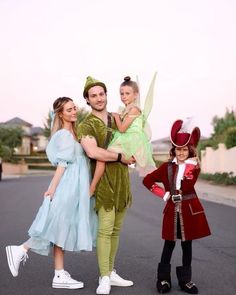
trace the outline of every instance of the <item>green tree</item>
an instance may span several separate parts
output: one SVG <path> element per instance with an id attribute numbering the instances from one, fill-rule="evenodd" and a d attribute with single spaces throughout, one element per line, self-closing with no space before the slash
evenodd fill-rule
<path id="1" fill-rule="evenodd" d="M 225 133 L 225 131 L 231 127 L 232 127 L 236 126 L 236 115 L 232 108 L 232 110 L 230 112 L 227 108 L 225 114 L 223 118 L 219 118 L 218 116 L 215 116 L 212 121 L 213 126 L 214 130 L 213 136 L 219 136 Z"/>
<path id="2" fill-rule="evenodd" d="M 51 115 L 51 111 L 49 111 L 47 117 L 45 118 L 44 127 L 44 131 L 43 129 L 44 136 L 48 138 L 50 137 L 50 132 L 51 134 L 50 130 L 51 122 L 52 121 L 51 117 L 50 113 Z"/>
<path id="3" fill-rule="evenodd" d="M 226 109 L 225 115 L 222 117 L 214 116 L 212 120 L 213 129 L 213 133 L 210 138 L 206 141 L 205 142 L 201 142 L 199 146 L 199 150 L 205 149 L 208 146 L 212 147 L 216 149 L 217 148 L 219 143 L 225 143 L 228 149 L 229 148 L 235 146 L 236 146 L 236 141 L 234 138 L 235 134 L 236 122 L 236 114 L 234 110 L 232 109 L 233 110 Z"/>
<path id="4" fill-rule="evenodd" d="M 227 134 L 226 135 L 226 139 L 225 144 L 228 149 L 236 146 L 236 126 L 232 127 L 231 126 L 228 130 Z"/>
<path id="5" fill-rule="evenodd" d="M 12 128 L 10 127 L 0 126 L 0 155 L 3 159 L 8 161 L 11 160 L 12 157 L 14 152 L 14 148 L 15 148 L 21 145 L 22 141 L 23 131 L 20 127 L 16 127 Z"/>
<path id="6" fill-rule="evenodd" d="M 10 148 L 9 147 L 4 145 L 0 145 L 0 158 L 1 158 L 5 161 L 9 162 L 10 161 L 12 157 L 12 153 Z"/>

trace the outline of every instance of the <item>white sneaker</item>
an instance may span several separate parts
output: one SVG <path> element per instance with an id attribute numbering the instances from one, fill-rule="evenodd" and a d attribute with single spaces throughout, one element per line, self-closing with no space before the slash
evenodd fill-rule
<path id="1" fill-rule="evenodd" d="M 110 294 L 110 289 L 111 289 L 109 276 L 104 276 L 101 278 L 100 276 L 99 281 L 99 285 L 96 290 L 96 294 Z"/>
<path id="2" fill-rule="evenodd" d="M 84 283 L 83 282 L 72 279 L 70 275 L 67 271 L 63 271 L 61 275 L 55 275 L 52 282 L 52 287 L 55 288 L 73 289 L 79 289 L 84 287 Z"/>
<path id="3" fill-rule="evenodd" d="M 19 267 L 22 260 L 24 265 L 28 257 L 27 253 L 20 247 L 22 246 L 12 246 L 12 245 L 6 247 L 6 252 L 8 264 L 9 268 L 11 272 L 14 277 L 18 276 Z"/>
<path id="4" fill-rule="evenodd" d="M 115 286 L 126 287 L 133 286 L 133 281 L 127 280 L 126 280 L 122 278 L 117 274 L 115 270 L 113 270 L 110 275 L 110 284 L 111 286 Z"/>

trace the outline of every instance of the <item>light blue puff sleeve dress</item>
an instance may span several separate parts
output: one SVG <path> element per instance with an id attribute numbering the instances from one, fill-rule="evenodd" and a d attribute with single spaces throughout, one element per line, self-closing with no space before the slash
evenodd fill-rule
<path id="1" fill-rule="evenodd" d="M 47 147 L 46 151 L 48 158 L 53 165 L 65 167 L 65 171 L 58 185 L 55 193 L 51 202 L 49 197 L 45 198 L 29 230 L 30 239 L 24 243 L 33 251 L 42 255 L 48 255 L 51 246 L 56 245 L 67 251 L 91 251 L 96 240 L 97 226 L 97 216 L 94 210 L 95 199 L 89 197 L 90 171 L 89 162 L 80 144 L 74 139 L 72 134 L 67 129 L 61 129 L 53 135 Z"/>

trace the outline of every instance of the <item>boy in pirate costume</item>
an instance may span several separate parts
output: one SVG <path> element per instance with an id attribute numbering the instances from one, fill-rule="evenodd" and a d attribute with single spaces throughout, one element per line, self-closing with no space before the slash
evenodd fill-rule
<path id="1" fill-rule="evenodd" d="M 110 142 L 112 135 L 112 130 L 116 128 L 115 122 L 106 109 L 107 101 L 107 90 L 105 84 L 91 77 L 87 77 L 87 80 L 84 89 L 83 95 L 92 111 L 79 126 L 78 138 L 87 155 L 91 160 L 92 176 L 95 170 L 96 160 L 105 161 L 106 165 L 105 172 L 101 178 L 97 186 L 94 194 L 96 198 L 96 202 L 95 209 L 98 214 L 97 254 L 100 274 L 99 281 L 99 285 L 95 294 L 109 294 L 111 286 L 118 286 L 125 287 L 132 286 L 133 282 L 122 278 L 115 272 L 114 267 L 115 256 L 118 248 L 120 231 L 127 209 L 131 204 L 131 194 L 129 177 L 127 164 L 135 163 L 133 159 L 126 160 L 122 154 L 105 150 Z"/>
<path id="2" fill-rule="evenodd" d="M 174 122 L 171 131 L 171 137 L 172 147 L 170 151 L 170 160 L 162 165 L 156 170 L 145 177 L 143 183 L 146 187 L 156 195 L 163 198 L 167 203 L 164 209 L 162 233 L 162 237 L 165 241 L 160 262 L 158 265 L 156 286 L 159 293 L 168 293 L 171 288 L 171 267 L 170 262 L 177 238 L 181 239 L 182 254 L 182 266 L 176 267 L 176 273 L 181 290 L 187 293 L 194 294 L 198 294 L 198 289 L 191 279 L 192 245 L 192 240 L 204 237 L 210 235 L 210 231 L 203 208 L 195 192 L 194 185 L 197 180 L 200 170 L 199 164 L 197 160 L 196 149 L 200 136 L 200 131 L 198 127 L 189 130 L 189 120 L 185 124 L 181 119 Z M 160 182 L 164 184 L 164 189 L 159 186 L 156 182 Z"/>

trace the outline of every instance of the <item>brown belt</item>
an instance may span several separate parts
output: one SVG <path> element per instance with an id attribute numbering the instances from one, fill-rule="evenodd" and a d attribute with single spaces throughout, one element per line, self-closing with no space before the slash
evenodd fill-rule
<path id="1" fill-rule="evenodd" d="M 180 202 L 185 200 L 194 199 L 192 198 L 197 198 L 196 194 L 195 193 L 192 193 L 183 195 L 180 194 L 172 195 L 171 198 L 174 204 L 175 203 Z"/>

